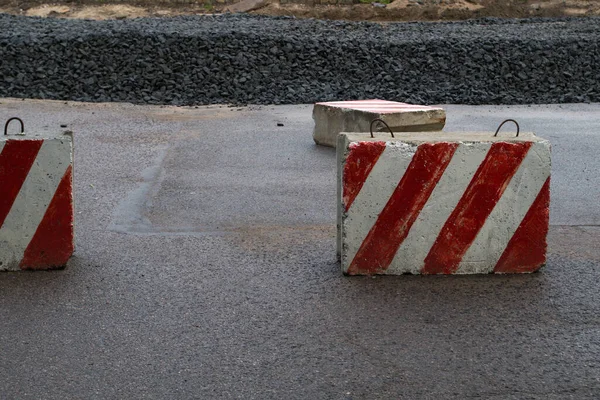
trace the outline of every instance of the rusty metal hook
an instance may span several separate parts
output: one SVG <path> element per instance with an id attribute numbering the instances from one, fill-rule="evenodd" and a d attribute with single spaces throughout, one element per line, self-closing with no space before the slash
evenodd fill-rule
<path id="1" fill-rule="evenodd" d="M 4 134 L 5 136 L 8 135 L 8 127 L 11 121 L 16 120 L 20 122 L 21 128 L 21 133 L 25 132 L 24 131 L 24 124 L 22 120 L 20 118 L 16 117 L 12 117 L 6 121 L 4 129 Z"/>
<path id="2" fill-rule="evenodd" d="M 520 128 L 518 122 L 513 119 L 506 119 L 499 125 L 494 135 L 495 138 L 498 134 L 502 126 L 507 122 L 512 122 L 516 125 L 517 129 L 516 136 L 514 137 L 518 137 L 519 136 Z"/>
<path id="3" fill-rule="evenodd" d="M 392 130 L 386 122 L 379 118 L 375 118 L 377 119 L 372 120 L 370 126 L 370 130 L 371 138 L 374 138 L 373 129 L 373 127 L 374 123 L 378 122 L 382 123 L 385 127 L 387 127 L 393 139 L 394 138 L 395 138 Z"/>

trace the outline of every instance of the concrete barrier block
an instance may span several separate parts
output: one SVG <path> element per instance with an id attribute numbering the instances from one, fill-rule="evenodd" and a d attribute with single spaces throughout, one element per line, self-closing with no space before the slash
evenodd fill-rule
<path id="1" fill-rule="evenodd" d="M 29 270 L 42 270 L 64 268 L 74 249 L 74 221 L 72 176 L 73 166 L 73 147 L 70 133 L 55 135 L 14 135 L 0 137 L 0 271 Z"/>
<path id="2" fill-rule="evenodd" d="M 336 147 L 337 135 L 342 132 L 369 132 L 371 122 L 377 118 L 384 120 L 394 132 L 423 131 L 441 131 L 445 125 L 446 115 L 445 110 L 441 108 L 409 104 L 375 99 L 373 100 L 330 102 L 316 103 L 313 109 L 313 119 L 315 123 L 313 138 L 317 144 L 332 147 Z"/>
<path id="3" fill-rule="evenodd" d="M 403 274 L 526 273 L 536 271 L 546 263 L 546 239 L 549 223 L 550 143 L 530 133 L 523 133 L 516 138 L 494 137 L 492 133 L 438 133 L 408 133 L 391 140 L 382 140 L 383 132 L 377 135 L 344 133 L 338 136 L 338 250 L 340 254 L 342 271 L 348 275 Z"/>

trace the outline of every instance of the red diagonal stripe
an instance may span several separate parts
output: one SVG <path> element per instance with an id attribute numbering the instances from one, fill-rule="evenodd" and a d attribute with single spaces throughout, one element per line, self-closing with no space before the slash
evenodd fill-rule
<path id="1" fill-rule="evenodd" d="M 529 210 L 505 249 L 494 270 L 497 273 L 522 273 L 533 272 L 540 268 L 546 261 L 546 240 L 549 224 L 549 216 L 550 178 L 548 178 Z"/>
<path id="2" fill-rule="evenodd" d="M 389 266 L 402 242 L 406 237 L 412 225 L 440 179 L 453 156 L 458 144 L 454 143 L 437 143 L 435 144 L 423 144 L 419 146 L 405 173 L 359 249 L 348 269 L 347 273 L 351 275 L 383 273 Z"/>
<path id="3" fill-rule="evenodd" d="M 501 142 L 493 144 L 475 174 L 458 204 L 446 222 L 426 258 L 422 274 L 450 274 L 456 271 L 463 256 L 476 237 L 480 229 L 502 195 L 510 180 L 519 167 L 531 146 L 531 142 L 512 143 Z"/>
<path id="4" fill-rule="evenodd" d="M 349 153 L 344 166 L 343 177 L 343 199 L 346 211 L 348 211 L 351 205 L 360 191 L 366 179 L 385 148 L 385 142 L 377 141 L 379 142 L 361 142 L 351 143 L 349 147 Z"/>
<path id="5" fill-rule="evenodd" d="M 40 148 L 44 140 L 7 140 L 0 155 L 0 227 L 2 226 L 34 162 Z"/>
<path id="6" fill-rule="evenodd" d="M 72 191 L 72 167 L 69 166 L 62 179 L 45 214 L 32 239 L 25 251 L 23 259 L 20 264 L 20 269 L 43 269 L 60 268 L 65 266 L 74 249 L 73 240 L 73 214 Z"/>

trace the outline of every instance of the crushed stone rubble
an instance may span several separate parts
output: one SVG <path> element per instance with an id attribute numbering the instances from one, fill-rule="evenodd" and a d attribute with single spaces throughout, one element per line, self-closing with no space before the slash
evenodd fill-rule
<path id="1" fill-rule="evenodd" d="M 575 18 L 508 20 L 489 18 L 469 21 L 436 23 L 424 22 L 386 24 L 257 16 L 239 14 L 101 21 L 27 17 L 0 14 L 0 97 L 34 98 L 102 102 L 114 101 L 141 104 L 201 105 L 206 104 L 287 104 L 372 98 L 427 104 L 514 104 L 600 102 L 600 18 Z"/>

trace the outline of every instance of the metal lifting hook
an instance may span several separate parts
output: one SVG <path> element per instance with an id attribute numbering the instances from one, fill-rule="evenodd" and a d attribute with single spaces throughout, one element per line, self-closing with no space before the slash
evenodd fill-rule
<path id="1" fill-rule="evenodd" d="M 370 126 L 370 130 L 371 138 L 374 138 L 373 129 L 374 124 L 377 122 L 379 122 L 383 124 L 389 131 L 393 139 L 394 138 L 395 138 L 392 130 L 386 122 L 379 118 L 375 118 L 377 119 L 372 120 Z"/>
<path id="2" fill-rule="evenodd" d="M 506 119 L 499 125 L 494 135 L 495 138 L 498 134 L 502 126 L 507 122 L 512 122 L 516 125 L 517 129 L 516 136 L 517 138 L 519 135 L 520 129 L 519 125 L 516 120 L 510 119 Z"/>
<path id="3" fill-rule="evenodd" d="M 15 120 L 20 122 L 21 128 L 21 133 L 25 132 L 24 131 L 24 124 L 22 120 L 20 118 L 16 117 L 12 117 L 6 121 L 4 128 L 4 134 L 5 136 L 8 135 L 8 127 L 11 122 L 11 121 Z"/>

